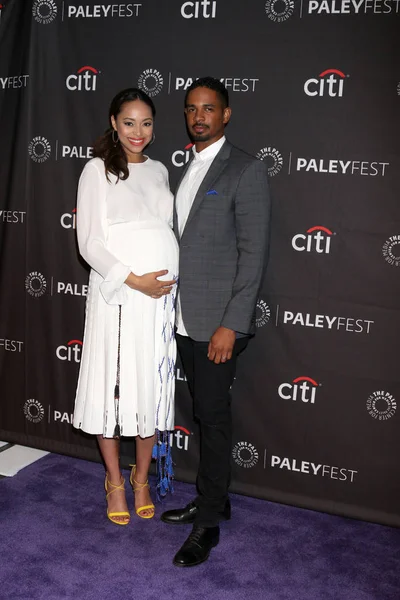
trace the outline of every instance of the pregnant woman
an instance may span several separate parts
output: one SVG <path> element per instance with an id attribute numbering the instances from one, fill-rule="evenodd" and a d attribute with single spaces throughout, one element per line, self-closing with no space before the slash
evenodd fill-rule
<path id="1" fill-rule="evenodd" d="M 109 114 L 111 128 L 95 143 L 94 158 L 85 165 L 79 181 L 77 207 L 77 234 L 80 253 L 91 267 L 82 355 L 73 422 L 75 427 L 96 435 L 106 468 L 105 486 L 108 518 L 118 525 L 127 525 L 130 518 L 125 495 L 125 482 L 121 474 L 119 462 L 119 436 L 134 436 L 136 440 L 136 464 L 132 469 L 130 480 L 134 492 L 136 513 L 143 518 L 151 518 L 155 514 L 148 483 L 148 472 L 154 443 L 159 455 L 159 492 L 165 494 L 171 475 L 171 463 L 168 448 L 168 432 L 174 428 L 174 377 L 176 350 L 174 331 L 176 284 L 178 273 L 178 249 L 172 226 L 173 199 L 169 187 L 167 170 L 163 164 L 150 158 L 142 152 L 152 142 L 155 108 L 151 99 L 139 89 L 131 88 L 117 94 L 111 104 Z"/>

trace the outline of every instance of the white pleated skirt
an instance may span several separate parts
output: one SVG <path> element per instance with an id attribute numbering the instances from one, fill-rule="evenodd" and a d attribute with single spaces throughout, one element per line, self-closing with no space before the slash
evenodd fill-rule
<path id="1" fill-rule="evenodd" d="M 176 345 L 174 332 L 176 284 L 170 294 L 156 300 L 126 286 L 126 300 L 121 308 L 120 353 L 120 382 L 119 421 L 122 436 L 150 436 L 157 430 L 161 431 L 172 430 L 174 425 L 174 398 Z M 101 434 L 105 437 L 113 437 L 116 421 L 116 409 L 114 395 L 117 371 L 119 316 L 119 305 L 106 303 L 99 288 L 105 279 L 92 269 L 90 274 L 87 300 L 84 336 L 73 423 L 75 427 L 91 434 Z M 129 265 L 135 274 L 139 275 L 168 268 L 168 274 L 160 279 L 175 279 L 178 275 L 178 247 L 174 234 L 167 224 L 160 221 L 139 222 L 112 225 L 109 231 L 108 248 L 124 265 Z"/>

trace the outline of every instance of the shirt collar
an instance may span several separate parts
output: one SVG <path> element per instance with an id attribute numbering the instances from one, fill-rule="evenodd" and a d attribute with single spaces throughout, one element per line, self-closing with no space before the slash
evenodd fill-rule
<path id="1" fill-rule="evenodd" d="M 221 138 L 206 148 L 199 152 L 196 151 L 195 146 L 191 147 L 193 152 L 195 161 L 200 161 L 204 162 L 215 158 L 219 151 L 222 147 L 226 140 L 225 135 Z"/>

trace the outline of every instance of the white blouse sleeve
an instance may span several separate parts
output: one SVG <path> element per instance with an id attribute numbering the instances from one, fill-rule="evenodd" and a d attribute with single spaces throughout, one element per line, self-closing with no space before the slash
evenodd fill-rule
<path id="1" fill-rule="evenodd" d="M 107 248 L 108 227 L 106 211 L 106 199 L 107 181 L 104 174 L 100 173 L 96 165 L 89 161 L 84 168 L 79 181 L 77 201 L 77 236 L 80 253 L 88 264 L 103 277 L 104 281 L 100 285 L 100 291 L 105 301 L 109 304 L 125 304 L 127 300 L 127 287 L 124 283 L 131 271 L 130 267 L 120 262 Z"/>

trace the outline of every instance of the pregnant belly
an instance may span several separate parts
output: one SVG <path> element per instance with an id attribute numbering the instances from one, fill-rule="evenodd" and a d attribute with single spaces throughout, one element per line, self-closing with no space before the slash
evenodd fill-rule
<path id="1" fill-rule="evenodd" d="M 138 275 L 153 271 L 167 269 L 170 275 L 174 276 L 178 275 L 178 244 L 172 231 L 166 223 L 155 221 L 147 221 L 112 225 L 109 229 L 108 248 L 121 262 L 131 267 L 132 271 Z"/>

